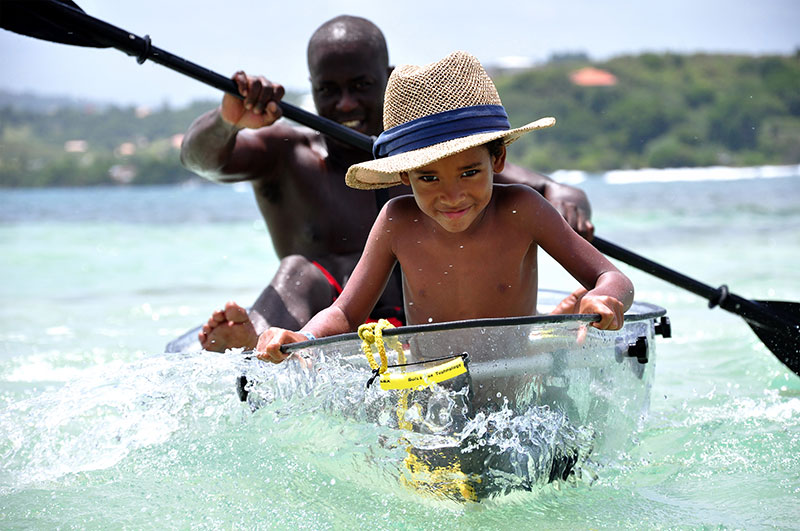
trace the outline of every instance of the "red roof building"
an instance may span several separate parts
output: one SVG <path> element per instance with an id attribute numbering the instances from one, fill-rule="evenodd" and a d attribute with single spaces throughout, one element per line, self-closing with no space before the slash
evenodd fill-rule
<path id="1" fill-rule="evenodd" d="M 613 86 L 617 84 L 617 78 L 609 72 L 592 67 L 587 67 L 574 71 L 570 75 L 570 79 L 575 85 L 582 86 Z"/>

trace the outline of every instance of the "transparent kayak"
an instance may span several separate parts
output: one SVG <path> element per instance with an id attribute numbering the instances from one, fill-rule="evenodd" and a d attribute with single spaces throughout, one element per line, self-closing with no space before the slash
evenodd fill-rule
<path id="1" fill-rule="evenodd" d="M 376 423 L 401 431 L 409 446 L 405 482 L 420 490 L 458 499 L 475 500 L 501 492 L 569 478 L 580 472 L 581 461 L 590 454 L 594 463 L 612 458 L 627 447 L 647 412 L 655 365 L 655 335 L 669 336 L 669 322 L 664 308 L 637 301 L 626 314 L 622 330 L 602 331 L 590 326 L 592 316 L 556 316 L 544 314 L 567 294 L 543 289 L 539 294 L 539 311 L 544 315 L 516 318 L 475 320 L 400 327 L 382 330 L 388 368 L 382 376 L 373 371 L 357 334 L 345 334 L 292 345 L 299 374 L 308 374 L 311 380 L 294 385 L 295 392 L 302 387 L 309 392 L 323 380 L 340 382 L 351 390 L 331 397 L 332 411 L 345 417 Z M 255 409 L 264 404 L 264 396 L 275 396 L 276 388 L 265 373 L 243 376 L 239 395 Z M 378 349 L 372 345 L 372 358 L 379 363 Z M 269 393 L 249 392 L 273 385 Z M 287 394 L 286 382 L 277 394 Z"/>

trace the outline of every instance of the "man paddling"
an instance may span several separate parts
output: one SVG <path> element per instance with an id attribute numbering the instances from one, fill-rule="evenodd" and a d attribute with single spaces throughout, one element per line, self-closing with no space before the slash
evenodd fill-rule
<path id="1" fill-rule="evenodd" d="M 277 273 L 248 311 L 232 301 L 214 313 L 199 334 L 200 345 L 207 350 L 222 351 L 228 348 L 256 345 L 252 327 L 243 325 L 252 321 L 256 335 L 270 326 L 297 330 L 335 299 L 355 267 L 382 202 L 389 197 L 411 193 L 407 187 L 397 187 L 381 198 L 377 192 L 349 189 L 343 179 L 349 166 L 371 158 L 367 153 L 310 130 L 295 128 L 284 122 L 275 123 L 281 114 L 277 103 L 283 95 L 283 88 L 265 79 L 238 72 L 234 77 L 244 100 L 226 94 L 220 107 L 200 116 L 190 127 L 183 141 L 181 159 L 185 166 L 199 175 L 218 182 L 251 181 L 258 206 L 266 222 L 276 252 L 281 261 Z M 339 16 L 321 25 L 310 38 L 307 54 L 314 103 L 319 114 L 370 136 L 382 132 L 383 95 L 390 70 L 385 38 L 377 26 L 362 17 Z M 584 192 L 509 164 L 496 181 L 527 184 L 546 197 L 578 232 L 590 239 L 593 231 L 590 206 Z M 399 271 L 395 270 L 376 306 L 373 318 L 402 318 L 402 294 Z M 167 346 L 168 351 L 185 350 L 189 343 L 183 337 Z"/>

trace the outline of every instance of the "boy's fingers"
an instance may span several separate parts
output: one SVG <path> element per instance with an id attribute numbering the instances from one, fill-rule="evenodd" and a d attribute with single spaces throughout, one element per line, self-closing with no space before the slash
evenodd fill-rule
<path id="1" fill-rule="evenodd" d="M 601 316 L 601 321 L 592 323 L 592 325 L 599 329 L 606 330 L 619 330 L 622 326 L 623 320 L 621 315 L 617 312 L 610 310 L 604 311 L 597 311 Z"/>
<path id="2" fill-rule="evenodd" d="M 592 324 L 595 328 L 603 330 L 607 329 L 611 319 L 608 316 L 601 313 L 601 317 L 600 321 L 593 322 Z"/>
<path id="3" fill-rule="evenodd" d="M 287 331 L 276 328 L 269 328 L 259 336 L 255 352 L 256 356 L 259 360 L 272 362 L 277 364 L 285 360 L 289 356 L 281 352 L 280 347 L 287 342 L 291 342 L 291 340 L 287 341 Z"/>
<path id="4" fill-rule="evenodd" d="M 585 341 L 588 331 L 588 327 L 584 325 L 581 325 L 578 329 L 576 341 L 578 345 L 582 345 Z"/>
<path id="5" fill-rule="evenodd" d="M 263 361 L 268 361 L 272 363 L 276 364 L 280 363 L 285 360 L 287 356 L 282 353 L 277 348 L 277 351 L 271 349 L 261 354 L 257 355 L 257 358 Z"/>

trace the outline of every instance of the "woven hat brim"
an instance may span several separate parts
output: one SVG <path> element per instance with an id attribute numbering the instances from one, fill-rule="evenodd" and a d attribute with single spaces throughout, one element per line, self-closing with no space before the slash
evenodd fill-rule
<path id="1" fill-rule="evenodd" d="M 509 144 L 525 134 L 535 130 L 551 127 L 555 124 L 555 118 L 545 117 L 515 129 L 477 134 L 451 140 L 423 148 L 380 159 L 372 160 L 354 165 L 349 168 L 345 178 L 346 184 L 352 188 L 369 190 L 389 187 L 401 184 L 400 174 L 415 169 L 422 167 L 447 157 L 500 138 L 505 138 L 505 144 Z"/>

